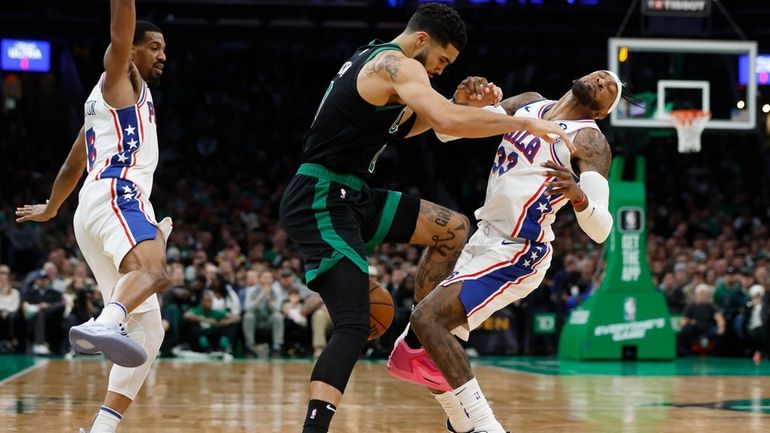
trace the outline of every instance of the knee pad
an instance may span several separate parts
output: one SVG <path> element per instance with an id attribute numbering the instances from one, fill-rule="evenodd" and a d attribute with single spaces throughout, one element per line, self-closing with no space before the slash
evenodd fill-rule
<path id="1" fill-rule="evenodd" d="M 134 368 L 128 368 L 115 365 L 111 369 L 108 386 L 108 391 L 114 392 L 123 395 L 129 399 L 134 400 L 146 378 L 158 353 L 165 334 L 162 325 L 160 311 L 156 309 L 150 311 L 129 315 L 126 324 L 128 336 L 142 346 L 147 353 L 147 361 L 141 366 Z"/>
<path id="2" fill-rule="evenodd" d="M 348 380 L 357 360 L 361 353 L 367 341 L 369 333 L 369 325 L 367 321 L 366 325 L 358 324 L 335 327 L 326 347 L 316 363 L 311 376 L 311 381 L 321 381 L 334 387 L 344 394 Z"/>

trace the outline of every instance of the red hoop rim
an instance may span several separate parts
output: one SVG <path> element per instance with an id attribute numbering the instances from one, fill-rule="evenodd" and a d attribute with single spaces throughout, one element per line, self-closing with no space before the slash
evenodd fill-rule
<path id="1" fill-rule="evenodd" d="M 706 111 L 698 109 L 678 109 L 671 111 L 671 115 L 677 124 L 688 124 L 698 119 L 705 117 L 710 118 L 713 113 Z"/>

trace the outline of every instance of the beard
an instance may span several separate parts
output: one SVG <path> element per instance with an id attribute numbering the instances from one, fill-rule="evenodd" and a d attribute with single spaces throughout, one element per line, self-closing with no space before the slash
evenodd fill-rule
<path id="1" fill-rule="evenodd" d="M 427 58 L 427 50 L 424 48 L 421 52 L 415 55 L 414 59 L 421 63 L 424 66 L 426 66 Z"/>
<path id="2" fill-rule="evenodd" d="M 435 77 L 435 75 L 427 71 L 427 58 L 429 50 L 426 48 L 422 50 L 422 51 L 415 55 L 414 59 L 421 63 L 424 67 L 428 73 L 429 77 L 431 79 Z"/>
<path id="3" fill-rule="evenodd" d="M 571 91 L 580 104 L 592 110 L 597 111 L 600 109 L 598 102 L 594 100 L 590 87 L 585 84 L 580 80 L 574 80 Z"/>
<path id="4" fill-rule="evenodd" d="M 147 81 L 148 86 L 153 87 L 159 87 L 161 83 L 161 76 L 155 76 L 151 75 Z"/>

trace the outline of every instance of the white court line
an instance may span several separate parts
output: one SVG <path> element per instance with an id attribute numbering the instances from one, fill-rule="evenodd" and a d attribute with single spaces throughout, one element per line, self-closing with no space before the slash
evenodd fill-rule
<path id="1" fill-rule="evenodd" d="M 47 364 L 49 360 L 43 360 L 39 362 L 36 360 L 34 364 L 0 381 L 0 386 L 2 386 L 13 380 L 14 380 L 26 374 Z"/>

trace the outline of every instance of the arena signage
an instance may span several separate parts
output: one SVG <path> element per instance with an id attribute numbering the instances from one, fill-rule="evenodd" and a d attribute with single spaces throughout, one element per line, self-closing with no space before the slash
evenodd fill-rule
<path id="1" fill-rule="evenodd" d="M 667 326 L 667 318 L 655 318 L 646 320 L 626 323 L 618 323 L 596 326 L 594 330 L 594 336 L 599 337 L 611 335 L 614 342 L 642 339 L 645 338 L 648 330 L 663 329 Z"/>
<path id="2" fill-rule="evenodd" d="M 642 13 L 646 15 L 657 16 L 674 16 L 697 17 L 705 17 L 710 15 L 711 11 L 711 0 L 642 0 Z"/>
<path id="3" fill-rule="evenodd" d="M 50 60 L 51 50 L 50 43 L 46 41 L 23 40 L 9 39 L 2 39 L 0 42 L 0 69 L 7 71 L 34 72 L 48 72 L 50 69 Z"/>

